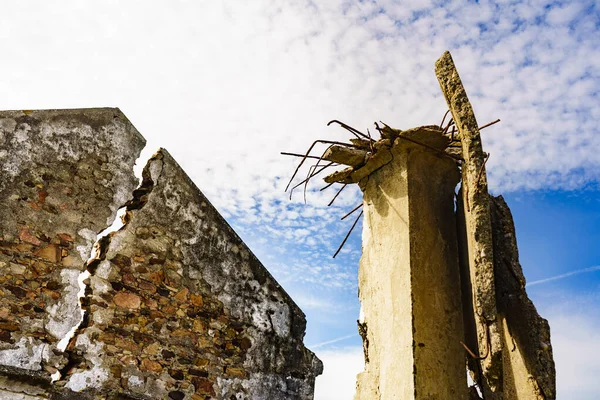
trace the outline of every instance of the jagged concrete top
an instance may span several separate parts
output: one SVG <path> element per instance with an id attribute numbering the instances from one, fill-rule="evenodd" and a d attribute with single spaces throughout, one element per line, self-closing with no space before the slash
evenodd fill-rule
<path id="1" fill-rule="evenodd" d="M 349 166 L 324 177 L 325 183 L 336 183 L 349 184 L 358 183 L 363 188 L 364 181 L 368 176 L 384 166 L 392 160 L 392 152 L 401 143 L 419 146 L 430 150 L 445 157 L 459 158 L 452 153 L 446 151 L 450 143 L 450 139 L 439 125 L 428 125 L 404 130 L 396 129 L 386 126 L 379 130 L 381 135 L 380 140 L 350 139 L 349 147 L 338 145 L 330 146 L 323 155 L 321 159 Z"/>

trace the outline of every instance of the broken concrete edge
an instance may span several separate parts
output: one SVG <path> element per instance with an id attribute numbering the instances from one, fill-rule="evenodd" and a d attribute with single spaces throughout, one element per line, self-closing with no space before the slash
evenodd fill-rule
<path id="1" fill-rule="evenodd" d="M 415 146 L 428 147 L 430 151 L 445 152 L 450 142 L 449 136 L 439 135 L 442 131 L 441 127 L 434 125 L 426 125 L 406 130 L 394 129 L 387 126 L 381 130 L 382 138 L 371 143 L 368 151 L 346 148 L 339 146 L 331 146 L 323 155 L 324 160 L 350 166 L 334 172 L 323 178 L 326 183 L 333 183 L 350 184 L 359 183 L 392 160 L 391 152 L 400 142 L 412 142 Z M 366 140 L 350 139 L 353 144 L 366 142 Z"/>
<path id="2" fill-rule="evenodd" d="M 231 236 L 235 238 L 240 246 L 242 246 L 248 251 L 251 261 L 250 265 L 257 280 L 264 282 L 269 281 L 286 299 L 289 303 L 293 305 L 294 313 L 301 322 L 302 320 L 302 328 L 304 332 L 306 321 L 306 316 L 304 313 L 293 299 L 262 264 L 258 258 L 254 254 L 245 244 L 243 241 L 231 226 L 220 213 L 217 212 L 217 217 Z M 196 189 L 196 195 L 204 201 L 211 207 L 218 210 L 200 190 L 183 169 L 179 165 L 166 149 L 160 148 L 157 153 L 174 164 L 175 164 L 190 186 Z"/>
<path id="3" fill-rule="evenodd" d="M 473 215 L 473 219 L 477 233 L 473 243 L 481 255 L 481 259 L 477 260 L 478 275 L 485 279 L 489 279 L 488 285 L 492 288 L 491 292 L 485 290 L 484 297 L 476 299 L 478 310 L 487 321 L 495 321 L 495 301 L 492 296 L 493 292 L 493 251 L 491 229 L 490 203 L 487 188 L 487 176 L 484 163 L 486 157 L 483 151 L 478 125 L 473 110 L 451 56 L 449 52 L 445 52 L 436 62 L 436 72 L 441 88 L 459 132 L 463 151 L 462 175 L 463 193 L 465 198 L 466 214 Z"/>
<path id="4" fill-rule="evenodd" d="M 468 268 L 470 272 L 477 336 L 478 351 L 488 348 L 488 354 L 480 363 L 485 378 L 483 390 L 486 398 L 494 399 L 502 396 L 502 328 L 499 323 L 496 305 L 490 202 L 487 186 L 487 178 L 485 170 L 485 156 L 482 147 L 478 124 L 460 77 L 449 52 L 445 52 L 435 63 L 435 71 L 443 94 L 459 132 L 462 146 L 462 189 L 468 251 L 468 260 L 461 261 L 461 268 Z"/>
<path id="5" fill-rule="evenodd" d="M 494 262 L 496 281 L 496 292 L 498 312 L 504 323 L 504 345 L 505 397 L 532 398 L 543 400 L 551 400 L 556 398 L 556 375 L 551 342 L 550 327 L 547 320 L 541 317 L 526 292 L 524 275 L 520 264 L 514 222 L 510 209 L 502 196 L 491 196 L 492 221 L 494 244 Z"/>

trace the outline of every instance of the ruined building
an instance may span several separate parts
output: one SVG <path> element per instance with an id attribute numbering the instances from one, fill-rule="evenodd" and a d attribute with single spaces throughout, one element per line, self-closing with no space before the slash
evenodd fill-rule
<path id="1" fill-rule="evenodd" d="M 478 124 L 450 54 L 446 53 L 436 62 L 436 73 L 451 116 L 450 123 L 400 130 L 375 124 L 381 136 L 378 141 L 339 121 L 335 121 L 356 136 L 347 143 L 322 142 L 332 144 L 319 159 L 348 166 L 325 177 L 326 183 L 358 184 L 363 192 L 363 243 L 359 274 L 359 295 L 361 303 L 360 333 L 363 339 L 366 367 L 357 379 L 356 400 L 382 399 L 417 400 L 436 399 L 547 399 L 555 399 L 555 373 L 548 322 L 540 317 L 525 291 L 525 281 L 518 257 L 514 225 L 509 208 L 501 196 L 493 197 L 488 194 L 485 164 L 489 155 L 483 152 Z M 466 366 L 474 384 L 468 388 Z M 458 194 L 454 190 L 460 182 Z"/>
<path id="2" fill-rule="evenodd" d="M 243 243 L 166 150 L 160 149 L 147 163 L 139 186 L 132 167 L 146 141 L 118 109 L 88 109 L 84 110 L 0 111 L 0 309 L 0 400 L 61 399 L 240 399 L 312 399 L 315 377 L 322 372 L 322 363 L 303 344 L 306 320 L 304 314 Z M 121 208 L 124 226 L 98 239 L 97 235 L 110 226 Z"/>
<path id="3" fill-rule="evenodd" d="M 315 377 L 322 372 L 322 364 L 302 343 L 306 323 L 304 315 L 165 150 L 159 150 L 147 163 L 139 186 L 132 169 L 145 141 L 118 109 L 0 111 L 0 286 L 0 399 L 15 400 L 51 399 L 299 399 L 312 399 Z M 540 317 L 526 293 L 511 213 L 501 196 L 489 196 L 485 164 L 489 155 L 483 152 L 478 124 L 449 52 L 436 63 L 436 72 L 451 115 L 450 123 L 403 130 L 377 125 L 381 138 L 376 140 L 342 123 L 355 137 L 348 143 L 333 143 L 319 159 L 349 166 L 324 178 L 329 183 L 358 184 L 363 192 L 363 251 L 359 273 L 359 296 L 363 307 L 358 329 L 363 339 L 366 366 L 357 379 L 357 400 L 555 399 L 555 374 L 548 322 Z M 121 211 L 123 225 L 118 230 L 100 235 Z M 474 383 L 468 388 L 467 373 Z"/>

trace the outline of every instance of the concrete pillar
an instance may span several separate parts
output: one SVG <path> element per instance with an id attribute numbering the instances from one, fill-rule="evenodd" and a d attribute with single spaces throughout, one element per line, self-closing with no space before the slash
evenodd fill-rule
<path id="1" fill-rule="evenodd" d="M 461 198 L 458 203 L 459 225 L 461 233 L 461 266 L 466 295 L 471 297 L 470 302 L 465 302 L 465 325 L 469 330 L 467 334 L 467 345 L 481 356 L 480 367 L 476 366 L 476 360 L 470 359 L 469 367 L 476 381 L 480 382 L 486 399 L 498 400 L 503 398 L 502 343 L 502 328 L 497 316 L 490 204 L 485 166 L 486 155 L 483 151 L 479 129 L 474 113 L 451 56 L 449 52 L 445 52 L 436 63 L 436 73 L 440 86 L 457 127 L 462 147 L 462 171 Z M 483 373 L 483 377 L 478 377 L 480 369 Z"/>
<path id="2" fill-rule="evenodd" d="M 360 183 L 364 193 L 363 248 L 359 274 L 359 296 L 362 304 L 359 328 L 364 340 L 366 364 L 365 371 L 358 376 L 356 399 L 467 399 L 467 390 L 464 350 L 459 342 L 463 340 L 463 328 L 454 205 L 454 189 L 460 177 L 455 161 L 432 150 L 403 139 L 403 135 L 443 150 L 447 142 L 439 130 L 428 128 L 418 128 L 402 133 L 391 148 L 391 161 L 371 174 Z"/>

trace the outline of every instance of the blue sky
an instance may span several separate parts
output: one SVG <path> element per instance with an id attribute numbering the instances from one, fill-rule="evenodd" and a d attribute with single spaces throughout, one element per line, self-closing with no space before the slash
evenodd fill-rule
<path id="1" fill-rule="evenodd" d="M 119 106 L 149 142 L 140 165 L 160 146 L 167 148 L 308 315 L 307 341 L 325 362 L 326 374 L 317 381 L 317 400 L 350 400 L 362 355 L 355 325 L 358 314 L 356 274 L 360 255 L 360 225 L 336 260 L 330 259 L 353 220 L 338 219 L 361 201 L 358 190 L 346 190 L 331 208 L 326 206 L 334 191 L 319 192 L 320 183 L 309 186 L 306 205 L 299 191 L 290 202 L 283 189 L 297 161 L 279 155 L 279 151 L 303 151 L 314 139 L 348 140 L 342 129 L 325 125 L 334 118 L 364 130 L 380 119 L 400 129 L 440 122 L 446 106 L 434 74 L 434 61 L 446 50 L 451 50 L 481 125 L 499 118 L 502 122 L 483 131 L 484 146 L 491 154 L 488 166 L 491 191 L 505 196 L 514 213 L 522 264 L 529 283 L 600 265 L 599 235 L 600 153 L 600 6 L 597 1 L 376 1 L 330 0 L 321 2 L 273 0 L 242 2 L 228 1 L 31 1 L 2 4 L 0 109 L 20 109 Z M 598 391 L 600 340 L 600 271 L 591 271 L 529 286 L 528 290 L 542 315 L 550 320 L 558 372 L 559 398 L 592 399 Z"/>

